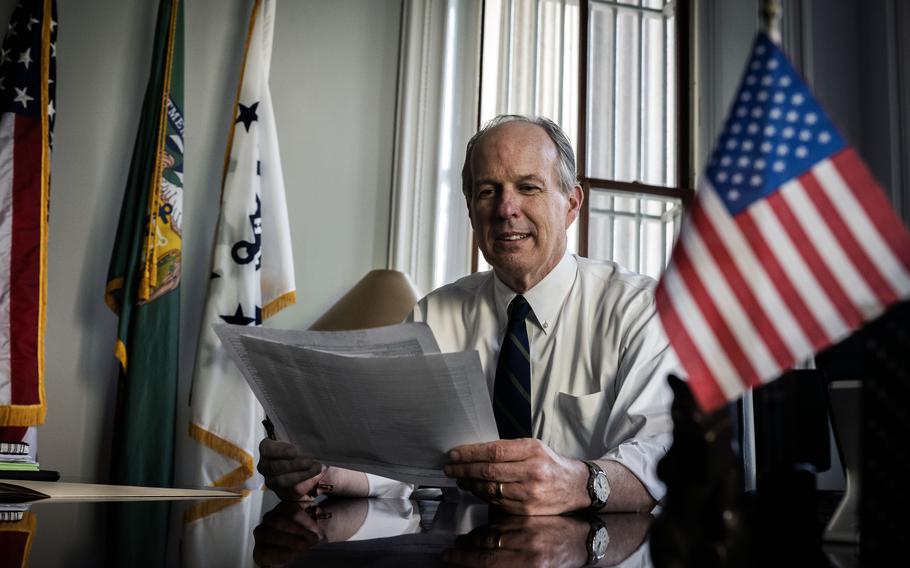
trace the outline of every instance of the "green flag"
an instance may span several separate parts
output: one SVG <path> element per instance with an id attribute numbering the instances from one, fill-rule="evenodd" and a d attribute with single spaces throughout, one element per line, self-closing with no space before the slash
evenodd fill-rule
<path id="1" fill-rule="evenodd" d="M 170 486 L 173 478 L 174 438 L 178 365 L 179 291 L 181 268 L 182 203 L 183 185 L 183 6 L 179 0 L 160 0 L 150 74 L 132 158 L 107 280 L 106 303 L 120 316 L 115 351 L 120 367 L 112 460 L 112 481 L 119 484 Z"/>

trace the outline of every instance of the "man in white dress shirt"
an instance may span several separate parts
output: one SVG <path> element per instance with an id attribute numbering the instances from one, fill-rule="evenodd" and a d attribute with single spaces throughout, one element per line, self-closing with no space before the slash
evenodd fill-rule
<path id="1" fill-rule="evenodd" d="M 576 179 L 574 154 L 564 133 L 548 119 L 502 115 L 483 128 L 468 144 L 463 172 L 463 187 L 475 238 L 492 271 L 472 275 L 431 292 L 413 309 L 412 320 L 428 322 L 443 352 L 477 349 L 494 398 L 501 436 L 515 438 L 451 449 L 446 474 L 457 479 L 459 486 L 509 512 L 521 514 L 555 514 L 588 508 L 607 511 L 647 511 L 663 496 L 664 488 L 656 476 L 656 464 L 671 444 L 670 406 L 673 398 L 665 379 L 674 361 L 656 315 L 652 279 L 631 273 L 612 263 L 591 261 L 567 254 L 567 230 L 579 213 L 584 194 Z M 290 444 L 263 440 L 259 467 L 269 486 L 284 499 L 302 499 L 314 491 L 353 495 L 400 495 L 407 492 L 401 484 L 356 472 L 325 467 L 303 456 Z M 517 350 L 525 356 L 524 369 L 505 374 L 499 356 L 516 347 L 501 347 L 511 336 L 510 306 L 524 304 Z M 528 407 L 524 418 L 521 411 L 500 402 L 513 395 Z M 500 387 L 515 390 L 500 399 Z"/>

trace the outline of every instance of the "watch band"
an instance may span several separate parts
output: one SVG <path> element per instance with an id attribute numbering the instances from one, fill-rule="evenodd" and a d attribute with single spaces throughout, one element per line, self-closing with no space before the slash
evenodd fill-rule
<path id="1" fill-rule="evenodd" d="M 588 494 L 591 501 L 589 508 L 592 511 L 598 511 L 606 504 L 606 500 L 609 496 L 609 486 L 606 474 L 602 468 L 595 462 L 584 460 L 583 461 L 589 470 L 589 474 L 587 486 Z M 598 495 L 598 491 L 595 485 L 600 478 L 601 484 L 606 486 L 606 494 L 602 498 Z"/>

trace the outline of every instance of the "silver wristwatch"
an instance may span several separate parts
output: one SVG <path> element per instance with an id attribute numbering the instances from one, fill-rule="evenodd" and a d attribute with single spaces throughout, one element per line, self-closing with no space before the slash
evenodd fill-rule
<path id="1" fill-rule="evenodd" d="M 600 466 L 592 461 L 583 461 L 589 470 L 589 476 L 587 486 L 588 493 L 591 500 L 590 509 L 594 511 L 599 511 L 606 503 L 610 493 L 610 486 L 606 474 Z"/>
<path id="2" fill-rule="evenodd" d="M 588 556 L 586 566 L 593 566 L 605 556 L 609 543 L 609 535 L 605 523 L 593 514 L 590 523 L 590 529 L 587 540 L 587 548 Z"/>

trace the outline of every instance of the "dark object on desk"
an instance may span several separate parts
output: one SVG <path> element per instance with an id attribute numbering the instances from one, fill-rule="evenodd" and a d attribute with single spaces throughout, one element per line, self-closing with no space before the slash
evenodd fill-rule
<path id="1" fill-rule="evenodd" d="M 698 407 L 687 384 L 671 375 L 668 379 L 674 394 L 672 413 L 674 425 L 674 439 L 672 447 L 658 465 L 658 476 L 668 485 L 663 509 L 652 527 L 651 552 L 656 567 L 706 566 L 748 566 L 749 533 L 744 518 L 745 510 L 741 461 L 733 446 L 734 414 L 730 406 L 707 415 Z"/>
<path id="2" fill-rule="evenodd" d="M 810 454 L 797 443 L 788 448 L 768 449 L 773 459 L 766 458 L 767 469 L 756 494 L 746 494 L 744 490 L 742 460 L 737 448 L 734 422 L 739 419 L 733 404 L 710 414 L 704 413 L 696 404 L 686 383 L 670 376 L 670 384 L 675 396 L 672 408 L 674 427 L 674 444 L 658 466 L 658 475 L 668 485 L 663 510 L 652 527 L 651 552 L 656 567 L 728 566 L 737 568 L 759 566 L 830 566 L 822 553 L 820 536 L 821 526 L 816 518 L 814 470 L 791 466 L 791 459 L 801 459 Z M 790 413 L 789 407 L 773 410 L 772 415 L 785 416 Z M 783 386 L 783 390 L 802 387 Z M 764 423 L 768 426 L 768 412 Z"/>
<path id="3" fill-rule="evenodd" d="M 764 479 L 783 470 L 789 470 L 795 467 L 808 470 L 824 471 L 830 468 L 830 451 L 826 386 L 822 372 L 814 369 L 802 369 L 788 371 L 778 379 L 753 391 L 753 398 L 756 456 L 756 477 L 759 491 Z"/>
<path id="4" fill-rule="evenodd" d="M 28 487 L 24 487 L 13 483 L 6 483 L 0 482 L 0 503 L 7 504 L 15 504 L 28 503 L 48 498 L 49 496 L 41 492 Z"/>
<path id="5" fill-rule="evenodd" d="M 864 565 L 887 565 L 889 559 L 903 553 L 903 539 L 906 534 L 906 512 L 910 506 L 910 494 L 905 487 L 910 469 L 910 450 L 907 442 L 910 437 L 910 337 L 910 302 L 903 302 L 894 306 L 884 315 L 837 345 L 820 354 L 816 363 L 833 386 L 859 383 L 854 390 L 862 393 L 862 409 L 846 408 L 854 414 L 854 423 L 839 423 L 835 414 L 834 427 L 847 468 L 860 472 L 860 492 L 859 515 L 861 530 L 860 547 Z M 854 443 L 859 432 L 859 444 Z M 861 453 L 861 464 L 856 459 Z"/>
<path id="6" fill-rule="evenodd" d="M 58 481 L 60 477 L 59 472 L 51 470 L 25 471 L 7 470 L 0 470 L 0 479 L 14 479 L 40 481 Z"/>
<path id="7" fill-rule="evenodd" d="M 756 520 L 756 535 L 763 541 L 773 541 L 779 544 L 764 551 L 762 555 L 771 563 L 794 562 L 800 565 L 823 565 L 820 553 L 824 520 L 819 519 L 819 505 L 816 493 L 816 472 L 831 468 L 826 386 L 822 373 L 814 369 L 790 370 L 776 380 L 753 391 L 757 490 L 754 500 Z"/>

